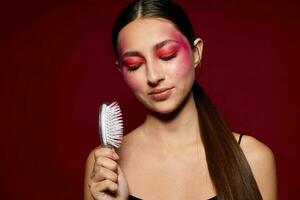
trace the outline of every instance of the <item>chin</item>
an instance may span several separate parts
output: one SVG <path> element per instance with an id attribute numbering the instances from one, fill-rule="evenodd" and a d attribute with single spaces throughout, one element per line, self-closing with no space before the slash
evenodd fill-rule
<path id="1" fill-rule="evenodd" d="M 169 116 L 174 116 L 179 113 L 190 99 L 193 99 L 191 95 L 192 94 L 191 91 L 185 95 L 179 95 L 172 96 L 168 99 L 160 101 L 157 101 L 145 98 L 139 98 L 140 102 L 146 107 L 149 112 L 155 115 L 159 115 L 160 116 L 164 115 Z"/>
<path id="2" fill-rule="evenodd" d="M 164 101 L 153 102 L 148 106 L 146 106 L 150 112 L 151 112 L 157 115 L 176 115 L 176 113 L 180 110 L 181 110 L 182 101 L 176 100 L 178 101 L 172 100 L 168 101 L 169 100 Z"/>
<path id="3" fill-rule="evenodd" d="M 164 106 L 161 106 L 153 108 L 152 107 L 151 111 L 154 112 L 161 114 L 168 114 L 173 113 L 176 109 L 176 107 L 166 106 L 162 107 Z"/>

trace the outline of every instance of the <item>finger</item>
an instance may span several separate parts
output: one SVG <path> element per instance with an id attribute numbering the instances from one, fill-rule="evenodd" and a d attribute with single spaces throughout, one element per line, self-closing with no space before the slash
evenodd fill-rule
<path id="1" fill-rule="evenodd" d="M 112 171 L 116 171 L 117 169 L 117 164 L 118 166 L 117 162 L 114 161 L 114 160 L 104 157 L 98 157 L 95 161 L 94 172 L 97 168 L 96 164 L 97 165 L 98 165 L 102 167 L 106 168 Z M 99 171 L 99 168 L 98 169 Z"/>
<path id="2" fill-rule="evenodd" d="M 113 148 L 100 148 L 96 150 L 95 150 L 94 154 L 95 158 L 95 160 L 99 157 L 105 157 L 115 160 L 119 158 L 117 154 L 114 150 Z"/>
<path id="3" fill-rule="evenodd" d="M 100 182 L 91 182 L 90 187 L 91 193 L 94 194 L 98 194 L 100 192 L 104 192 L 109 191 L 113 193 L 117 191 L 118 187 L 118 185 L 110 180 L 104 180 Z"/>
<path id="4" fill-rule="evenodd" d="M 118 168 L 118 187 L 119 195 L 125 197 L 126 197 L 129 195 L 128 191 L 129 193 L 128 188 L 128 183 L 124 174 L 119 165 Z"/>
<path id="5" fill-rule="evenodd" d="M 112 180 L 110 181 L 117 182 L 118 178 L 118 175 L 114 172 L 108 169 L 101 167 L 95 174 L 93 178 L 94 181 L 97 182 L 101 181 L 105 179 Z"/>

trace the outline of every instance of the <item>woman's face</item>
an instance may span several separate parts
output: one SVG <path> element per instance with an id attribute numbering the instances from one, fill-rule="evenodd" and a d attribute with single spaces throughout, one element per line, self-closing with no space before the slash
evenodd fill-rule
<path id="1" fill-rule="evenodd" d="M 194 81 L 195 74 L 194 70 L 197 64 L 194 64 L 194 59 L 193 52 L 187 40 L 182 33 L 175 28 L 174 24 L 167 20 L 158 18 L 141 18 L 131 22 L 120 31 L 118 38 L 118 44 L 119 56 L 118 61 L 124 80 L 137 98 L 140 101 L 150 110 L 160 113 L 169 113 L 178 108 L 190 92 Z"/>

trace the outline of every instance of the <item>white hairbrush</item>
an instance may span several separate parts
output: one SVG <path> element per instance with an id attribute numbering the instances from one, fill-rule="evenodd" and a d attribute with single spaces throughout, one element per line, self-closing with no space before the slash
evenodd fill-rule
<path id="1" fill-rule="evenodd" d="M 100 142 L 102 147 L 110 147 L 108 148 L 114 147 L 119 148 L 121 145 L 123 134 L 123 126 L 122 115 L 121 110 L 117 102 L 114 102 L 110 104 L 106 103 L 101 104 L 99 108 L 99 130 Z"/>

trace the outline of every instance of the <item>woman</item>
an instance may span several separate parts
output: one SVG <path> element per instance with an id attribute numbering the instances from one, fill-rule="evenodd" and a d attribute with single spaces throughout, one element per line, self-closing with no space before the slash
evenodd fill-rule
<path id="1" fill-rule="evenodd" d="M 122 147 L 115 152 L 111 149 L 98 147 L 91 152 L 87 161 L 85 180 L 85 199 L 109 200 L 144 199 L 191 199 L 254 200 L 258 199 L 273 200 L 277 198 L 275 164 L 272 152 L 269 148 L 252 137 L 231 132 L 218 114 L 200 86 L 195 82 L 195 70 L 201 61 L 203 44 L 201 39 L 195 37 L 192 26 L 186 14 L 175 2 L 166 0 L 138 0 L 132 2 L 122 11 L 115 24 L 112 34 L 112 41 L 116 58 L 116 64 L 126 83 L 140 102 L 146 107 L 147 113 L 145 122 L 124 137 Z"/>

